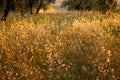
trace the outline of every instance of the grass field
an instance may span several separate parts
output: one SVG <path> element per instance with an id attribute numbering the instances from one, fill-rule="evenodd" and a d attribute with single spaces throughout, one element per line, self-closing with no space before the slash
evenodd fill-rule
<path id="1" fill-rule="evenodd" d="M 35 15 L 26 15 L 26 16 L 22 18 L 17 15 L 14 15 L 10 14 L 6 22 L 0 22 L 0 80 L 120 80 L 120 15 L 119 13 L 115 13 L 109 12 L 105 14 L 101 14 L 97 12 L 69 12 L 65 13 L 50 13 Z"/>

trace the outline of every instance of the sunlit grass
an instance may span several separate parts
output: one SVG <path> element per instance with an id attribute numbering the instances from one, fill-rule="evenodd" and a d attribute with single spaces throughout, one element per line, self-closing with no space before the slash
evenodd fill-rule
<path id="1" fill-rule="evenodd" d="M 51 6 L 50 5 L 46 6 L 46 7 L 39 10 L 39 13 L 44 13 L 42 14 L 47 13 L 53 13 L 58 12 Z M 36 8 L 34 8 L 32 9 L 33 13 L 36 13 Z"/>
<path id="2" fill-rule="evenodd" d="M 7 80 L 5 79 L 14 80 L 119 80 L 120 78 L 120 15 L 119 13 L 115 13 L 109 12 L 105 14 L 101 14 L 97 12 L 69 12 L 65 13 L 50 13 L 35 15 L 26 15 L 22 18 L 17 15 L 10 14 L 10 16 L 8 17 L 6 22 L 0 22 L 0 80 Z"/>

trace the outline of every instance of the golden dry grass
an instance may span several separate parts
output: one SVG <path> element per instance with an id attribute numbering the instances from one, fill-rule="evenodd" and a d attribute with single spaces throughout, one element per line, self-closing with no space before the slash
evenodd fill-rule
<path id="1" fill-rule="evenodd" d="M 51 14 L 51 13 L 36 15 L 27 15 L 23 18 L 21 18 L 17 15 L 14 16 L 12 15 L 9 16 L 7 21 L 5 22 L 0 22 L 0 78 L 4 80 L 6 79 L 13 80 L 119 80 L 120 78 L 120 14 L 118 13 L 113 13 L 109 12 L 105 14 L 101 14 L 97 12 L 69 12 L 65 13 L 57 13 Z"/>

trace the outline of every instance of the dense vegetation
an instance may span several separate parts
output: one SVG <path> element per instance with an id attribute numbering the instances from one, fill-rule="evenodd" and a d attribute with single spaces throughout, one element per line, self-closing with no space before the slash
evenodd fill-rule
<path id="1" fill-rule="evenodd" d="M 55 0 L 0 0 L 0 12 L 3 11 L 3 10 L 6 6 L 7 3 L 11 4 L 10 5 L 10 10 L 23 11 L 25 12 L 30 10 L 27 9 L 29 9 L 31 5 L 32 7 L 37 9 L 38 7 L 43 8 L 44 8 L 51 3 L 55 3 Z"/>
<path id="2" fill-rule="evenodd" d="M 29 14 L 23 18 L 20 18 L 17 13 L 16 15 L 11 13 L 6 22 L 0 22 L 0 80 L 7 80 L 5 79 L 14 80 L 120 80 L 120 14 L 118 13 L 111 13 L 101 14 L 97 12 L 66 12 L 68 13 L 47 14 L 33 15 L 29 15 Z"/>
<path id="3" fill-rule="evenodd" d="M 68 10 L 91 10 L 104 11 L 112 10 L 112 11 L 116 9 L 117 4 L 117 0 L 63 0 L 63 4 L 62 5 L 63 7 L 67 7 Z"/>

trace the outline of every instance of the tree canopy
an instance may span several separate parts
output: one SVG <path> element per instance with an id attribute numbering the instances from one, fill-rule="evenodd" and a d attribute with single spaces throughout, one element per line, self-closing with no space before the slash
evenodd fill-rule
<path id="1" fill-rule="evenodd" d="M 103 11 L 112 10 L 116 7 L 117 3 L 117 1 L 115 0 L 64 0 L 62 4 L 62 7 L 67 7 L 68 10 L 102 10 Z"/>
<path id="2" fill-rule="evenodd" d="M 29 5 L 28 4 L 28 0 L 11 0 L 11 10 L 16 10 L 14 9 L 19 10 L 24 9 L 24 10 L 28 9 Z M 55 0 L 30 0 L 32 1 L 29 0 L 29 3 L 30 1 L 33 5 L 31 6 L 36 7 L 38 7 L 40 2 L 41 4 L 42 2 L 42 7 L 44 7 L 50 3 L 55 3 Z M 0 0 L 0 8 L 2 11 L 5 7 L 7 0 Z"/>
<path id="3" fill-rule="evenodd" d="M 34 13 L 38 13 L 41 8 L 45 9 L 46 6 L 50 3 L 55 2 L 55 0 L 0 0 L 1 4 L 0 2 L 0 6 L 1 10 L 4 9 L 4 11 L 3 15 L 1 19 L 1 21 L 5 21 L 7 16 L 8 16 L 9 11 L 12 10 L 16 10 L 21 12 L 21 16 L 23 16 L 24 12 L 30 11 L 30 13 L 33 13 L 32 9 L 35 5 L 36 7 L 36 12 Z"/>

